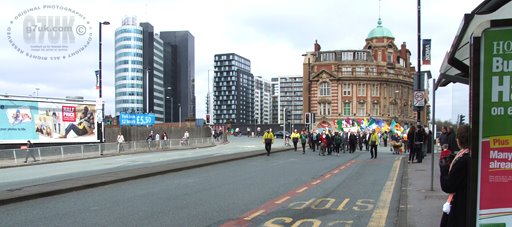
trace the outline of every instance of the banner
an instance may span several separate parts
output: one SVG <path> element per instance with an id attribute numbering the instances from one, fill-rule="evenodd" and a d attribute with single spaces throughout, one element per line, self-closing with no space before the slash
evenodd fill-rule
<path id="1" fill-rule="evenodd" d="M 96 79 L 96 90 L 99 90 L 100 88 L 100 81 L 99 74 L 99 70 L 97 70 L 95 71 Z"/>
<path id="2" fill-rule="evenodd" d="M 430 65 L 431 63 L 431 39 L 423 39 L 422 42 L 422 64 L 425 65 Z"/>
<path id="3" fill-rule="evenodd" d="M 482 36 L 481 51 L 481 71 L 475 73 L 480 73 L 480 117 L 479 153 L 478 198 L 477 212 L 478 216 L 477 225 L 482 226 L 486 224 L 494 226 L 512 226 L 512 180 L 512 123 L 511 76 L 509 67 L 512 60 L 512 28 L 507 29 L 490 29 L 485 31 Z"/>
<path id="4" fill-rule="evenodd" d="M 47 102 L 35 100 L 22 100 L 0 99 L 0 143 L 25 143 L 28 139 L 35 143 L 57 143 L 80 142 L 98 142 L 96 132 L 94 119 L 95 113 L 95 108 L 94 103 L 89 102 L 77 103 L 68 102 L 57 100 L 50 100 Z"/>

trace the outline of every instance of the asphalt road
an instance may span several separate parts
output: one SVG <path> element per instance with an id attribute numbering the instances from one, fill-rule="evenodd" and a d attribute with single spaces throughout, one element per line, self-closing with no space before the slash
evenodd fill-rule
<path id="1" fill-rule="evenodd" d="M 59 195 L 0 206 L 0 226 L 7 226 L 235 226 L 316 226 L 396 226 L 400 180 L 399 156 L 392 155 L 388 150 L 381 147 L 378 160 L 369 159 L 369 153 L 364 151 L 336 156 L 319 156 L 315 153 L 309 152 L 304 155 L 300 152 L 289 151 L 224 163 L 125 182 Z"/>

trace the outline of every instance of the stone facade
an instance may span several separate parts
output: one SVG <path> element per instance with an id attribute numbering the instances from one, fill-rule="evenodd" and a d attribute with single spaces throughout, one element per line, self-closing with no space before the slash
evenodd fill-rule
<path id="1" fill-rule="evenodd" d="M 304 85 L 303 90 L 304 112 L 315 113 L 315 128 L 324 127 L 329 127 L 338 119 L 371 117 L 389 122 L 393 120 L 398 122 L 411 124 L 415 122 L 416 114 L 413 110 L 413 80 L 415 73 L 415 69 L 410 62 L 410 53 L 404 42 L 399 48 L 395 45 L 393 36 L 374 37 L 369 35 L 362 50 L 343 50 L 321 51 L 319 43 L 315 43 L 313 52 L 306 53 L 303 68 Z"/>

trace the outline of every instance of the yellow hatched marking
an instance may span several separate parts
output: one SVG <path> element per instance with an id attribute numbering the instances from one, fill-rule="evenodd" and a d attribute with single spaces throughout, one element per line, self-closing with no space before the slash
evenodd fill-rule
<path id="1" fill-rule="evenodd" d="M 314 182 L 311 184 L 315 185 L 321 182 L 321 180 L 318 180 Z"/>
<path id="2" fill-rule="evenodd" d="M 275 204 L 280 204 L 289 199 L 290 197 L 291 196 L 287 196 L 275 202 Z"/>
<path id="3" fill-rule="evenodd" d="M 295 192 L 299 193 L 304 191 L 308 189 L 308 187 L 303 187 L 303 188 Z"/>
<path id="4" fill-rule="evenodd" d="M 264 212 L 266 211 L 264 210 L 258 210 L 260 211 L 256 212 L 249 216 L 245 218 L 243 219 L 245 220 L 251 220 L 257 216 L 263 213 Z"/>

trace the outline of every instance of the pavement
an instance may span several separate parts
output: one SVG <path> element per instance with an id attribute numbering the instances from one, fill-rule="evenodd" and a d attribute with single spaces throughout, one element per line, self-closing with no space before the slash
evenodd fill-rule
<path id="1" fill-rule="evenodd" d="M 35 183 L 30 178 L 22 179 L 18 182 L 5 176 L 13 175 L 17 172 L 27 171 L 32 172 L 37 170 L 27 168 L 41 168 L 46 165 L 23 165 L 16 167 L 0 169 L 1 180 L 6 182 L 0 183 L 0 205 L 18 202 L 80 190 L 120 182 L 163 174 L 225 162 L 263 155 L 267 155 L 260 139 L 254 139 L 249 143 L 241 145 L 237 143 L 238 138 L 230 138 L 232 143 L 216 145 L 215 149 L 201 148 L 192 147 L 188 150 L 170 151 L 159 151 L 162 155 L 157 162 L 138 159 L 140 164 L 126 167 L 132 163 L 123 163 L 124 168 L 119 168 L 119 164 L 114 167 L 109 167 L 108 171 L 99 172 L 95 169 L 90 171 L 90 174 L 82 174 L 60 178 L 55 178 L 41 182 Z M 438 153 L 434 153 L 434 169 L 432 173 L 432 155 L 428 154 L 422 163 L 408 163 L 408 154 L 403 154 L 401 166 L 403 173 L 401 180 L 400 197 L 400 203 L 397 226 L 412 227 L 439 226 L 442 214 L 441 208 L 447 198 L 447 194 L 440 189 L 439 180 Z M 272 148 L 272 153 L 286 151 L 293 148 L 281 145 L 282 140 L 277 139 Z M 121 157 L 114 157 L 100 157 L 98 161 L 103 160 L 111 164 L 119 161 Z M 135 153 L 119 155 L 125 157 L 140 155 Z M 378 152 L 385 152 L 388 148 L 380 147 Z M 48 162 L 55 166 L 59 164 L 54 162 Z M 65 161 L 70 163 L 78 161 Z M 89 159 L 92 163 L 95 159 Z"/>

